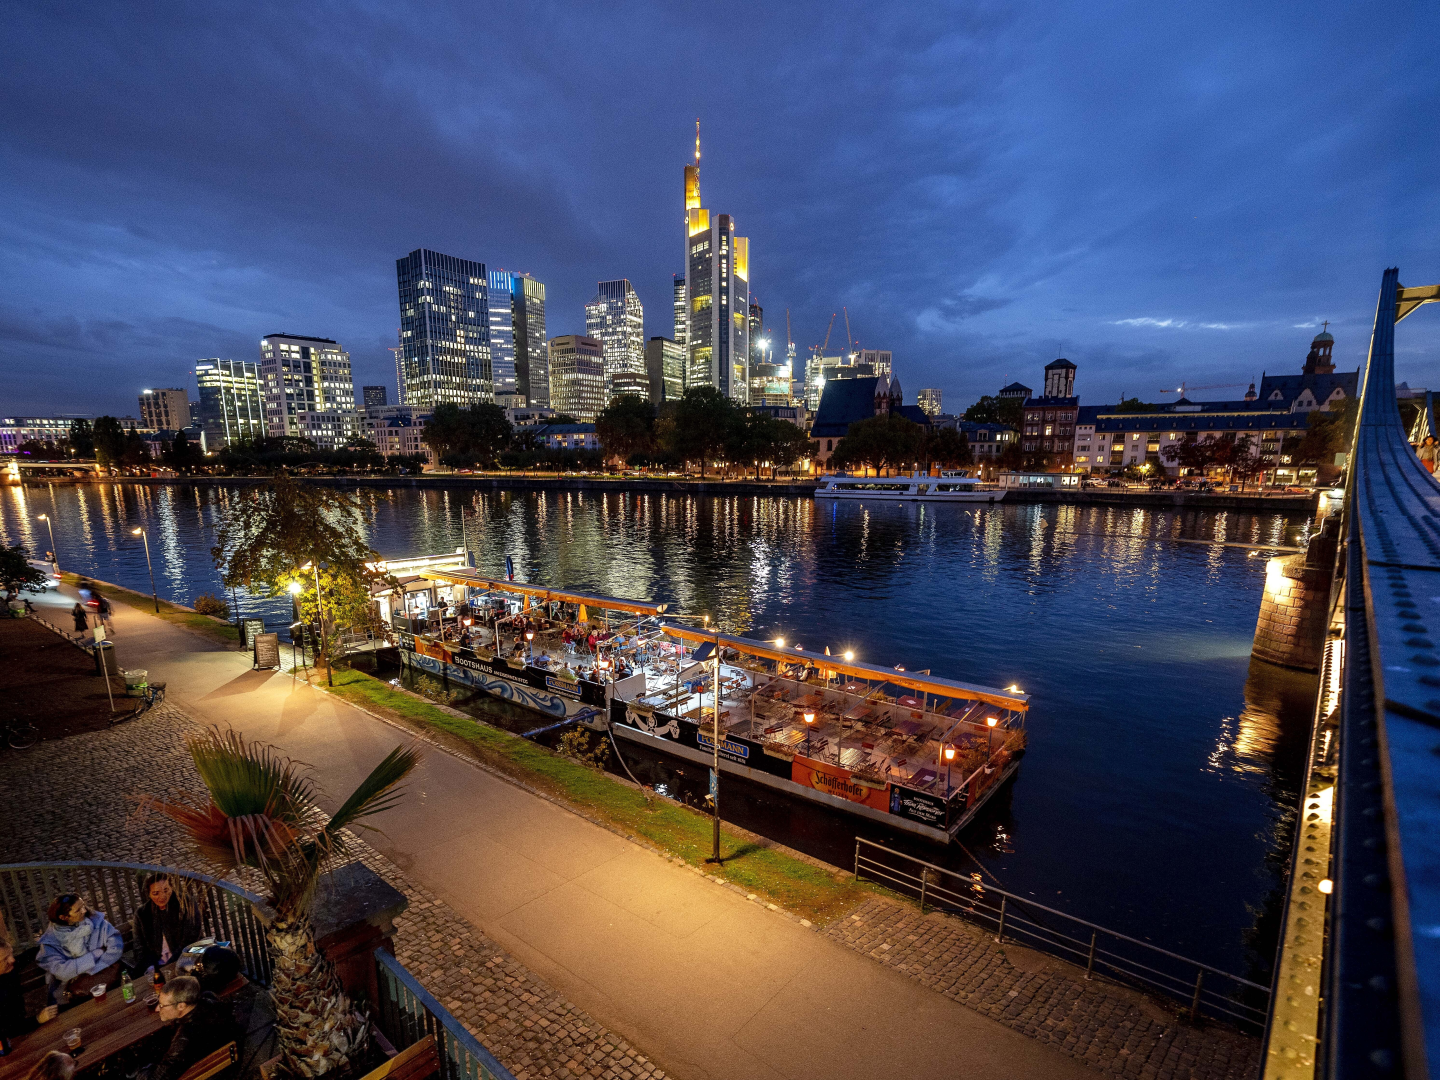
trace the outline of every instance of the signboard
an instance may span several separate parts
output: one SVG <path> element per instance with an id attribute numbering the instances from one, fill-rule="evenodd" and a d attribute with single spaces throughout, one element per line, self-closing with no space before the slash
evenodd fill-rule
<path id="1" fill-rule="evenodd" d="M 98 644 L 107 641 L 105 628 L 102 622 L 93 628 L 94 641 Z"/>
<path id="2" fill-rule="evenodd" d="M 264 633 L 264 620 L 257 618 L 246 618 L 241 620 L 242 630 L 242 648 L 247 649 L 253 648 L 255 638 L 259 635 Z"/>
<path id="3" fill-rule="evenodd" d="M 884 787 L 872 787 L 855 781 L 849 771 L 834 765 L 797 756 L 791 764 L 791 778 L 794 782 L 837 797 L 885 811 L 890 812 L 890 798 Z"/>
<path id="4" fill-rule="evenodd" d="M 271 669 L 279 669 L 281 665 L 278 634 L 274 632 L 256 634 L 253 640 L 254 659 L 253 668 L 258 670 Z"/>
<path id="5" fill-rule="evenodd" d="M 447 663 L 452 662 L 452 650 L 446 646 L 421 639 L 416 639 L 414 645 L 414 651 L 421 655 L 427 656 Z"/>
<path id="6" fill-rule="evenodd" d="M 946 802 L 937 796 L 892 784 L 890 800 L 890 812 L 943 830 L 948 825 Z"/>

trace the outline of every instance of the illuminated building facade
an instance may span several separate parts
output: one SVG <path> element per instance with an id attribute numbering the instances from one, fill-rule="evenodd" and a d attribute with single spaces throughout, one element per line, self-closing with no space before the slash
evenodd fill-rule
<path id="1" fill-rule="evenodd" d="M 265 429 L 270 436 L 306 437 L 323 449 L 337 449 L 360 432 L 349 353 L 331 339 L 272 333 L 260 342 L 260 373 L 264 399 Z"/>
<path id="2" fill-rule="evenodd" d="M 497 401 L 516 394 L 516 355 L 512 293 L 514 275 L 504 270 L 497 270 L 486 273 L 492 388 Z"/>
<path id="3" fill-rule="evenodd" d="M 463 406 L 493 400 L 494 393 L 490 345 L 486 265 L 420 248 L 396 262 L 402 335 L 396 357 L 401 401 L 409 405 L 430 408 L 444 402 Z"/>
<path id="4" fill-rule="evenodd" d="M 917 397 L 917 404 L 928 416 L 935 417 L 942 414 L 942 390 L 933 388 L 919 390 Z"/>
<path id="5" fill-rule="evenodd" d="M 678 400 L 684 394 L 685 350 L 679 343 L 662 336 L 650 337 L 647 343 L 645 356 L 650 400 L 657 407 L 665 402 Z"/>
<path id="6" fill-rule="evenodd" d="M 580 422 L 592 422 L 605 406 L 605 374 L 602 343 L 594 338 L 581 335 L 565 335 L 549 340 L 549 363 L 551 408 Z"/>
<path id="7" fill-rule="evenodd" d="M 173 431 L 188 428 L 191 422 L 188 391 L 178 388 L 145 389 L 139 397 L 141 429 Z"/>
<path id="8" fill-rule="evenodd" d="M 684 274 L 674 275 L 673 290 L 674 320 L 673 341 L 685 350 L 688 338 L 688 323 L 686 289 L 686 279 Z"/>
<path id="9" fill-rule="evenodd" d="M 701 205 L 699 174 L 699 141 L 697 124 L 696 161 L 684 168 L 686 227 L 687 386 L 711 385 L 742 405 L 748 401 L 749 325 L 749 260 L 748 239 L 736 235 L 734 219 L 728 214 L 713 214 Z"/>
<path id="10" fill-rule="evenodd" d="M 511 304 L 515 357 L 516 391 L 527 407 L 544 408 L 550 406 L 550 388 L 548 350 L 546 332 L 546 292 L 544 284 L 527 275 L 513 274 L 512 279 Z"/>
<path id="11" fill-rule="evenodd" d="M 625 393 L 648 395 L 648 380 L 646 376 L 643 307 L 637 294 L 627 279 L 597 282 L 597 294 L 586 306 L 586 336 L 602 342 L 606 401 Z"/>
<path id="12" fill-rule="evenodd" d="M 258 363 L 228 359 L 209 358 L 197 361 L 194 370 L 199 393 L 199 422 L 206 437 L 207 446 L 217 449 L 233 442 L 265 436 L 266 430 L 260 369 Z"/>

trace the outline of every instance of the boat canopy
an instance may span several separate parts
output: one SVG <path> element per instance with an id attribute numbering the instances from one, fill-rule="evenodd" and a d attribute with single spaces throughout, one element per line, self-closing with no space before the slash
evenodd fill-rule
<path id="1" fill-rule="evenodd" d="M 696 629 L 666 621 L 659 627 L 664 633 L 691 643 L 717 642 L 723 647 L 745 654 L 790 664 L 803 663 L 871 682 L 887 683 L 943 698 L 981 701 L 1017 712 L 1028 711 L 1028 694 L 965 683 L 943 678 L 853 661 L 847 661 L 840 657 L 781 647 L 765 642 Z"/>
<path id="2" fill-rule="evenodd" d="M 544 602 L 556 601 L 586 605 L 592 607 L 654 616 L 664 613 L 667 605 L 540 587 L 523 583 L 485 578 L 468 569 L 426 569 L 420 571 L 418 576 L 434 581 L 465 585 L 471 588 L 492 591 L 503 591 L 534 598 Z"/>

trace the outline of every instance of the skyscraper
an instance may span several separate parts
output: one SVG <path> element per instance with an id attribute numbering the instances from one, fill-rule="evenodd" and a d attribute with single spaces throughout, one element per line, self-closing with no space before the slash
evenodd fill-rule
<path id="1" fill-rule="evenodd" d="M 551 407 L 561 414 L 569 415 L 582 422 L 592 422 L 605 405 L 605 374 L 602 343 L 595 338 L 579 335 L 564 335 L 549 341 L 549 360 Z"/>
<path id="2" fill-rule="evenodd" d="M 596 295 L 586 306 L 586 335 L 602 342 L 605 374 L 606 402 L 622 393 L 648 394 L 644 353 L 643 306 L 628 279 L 598 282 Z"/>
<path id="3" fill-rule="evenodd" d="M 689 322 L 687 312 L 686 285 L 686 279 L 684 274 L 676 274 L 674 278 L 673 288 L 674 320 L 673 341 L 684 350 L 687 343 Z"/>
<path id="4" fill-rule="evenodd" d="M 155 430 L 178 430 L 189 427 L 191 422 L 188 394 L 185 390 L 177 388 L 145 389 L 139 397 L 140 418 L 143 428 Z"/>
<path id="5" fill-rule="evenodd" d="M 699 129 L 697 121 L 695 164 L 685 166 L 686 252 L 687 386 L 710 385 L 742 404 L 747 401 L 749 345 L 749 265 L 748 239 L 736 235 L 734 220 L 727 214 L 712 215 L 701 203 L 699 176 Z"/>
<path id="6" fill-rule="evenodd" d="M 857 366 L 865 364 L 870 366 L 869 374 L 889 376 L 893 374 L 892 353 L 888 350 L 876 350 L 858 349 L 853 352 L 847 362 Z"/>
<path id="7" fill-rule="evenodd" d="M 917 397 L 917 403 L 920 409 L 928 416 L 934 417 L 940 415 L 942 411 L 942 390 L 931 388 L 919 390 Z"/>
<path id="8" fill-rule="evenodd" d="M 230 443 L 264 436 L 266 432 L 259 367 L 257 363 L 227 359 L 211 358 L 197 361 L 194 370 L 199 392 L 199 421 L 209 447 L 218 449 Z"/>
<path id="9" fill-rule="evenodd" d="M 529 407 L 549 407 L 551 394 L 550 387 L 545 307 L 545 285 L 527 275 L 515 274 L 512 278 L 511 298 L 515 355 L 516 389 Z"/>
<path id="10" fill-rule="evenodd" d="M 685 352 L 683 348 L 676 342 L 662 336 L 654 336 L 647 342 L 645 355 L 650 401 L 657 407 L 665 402 L 678 400 L 684 393 Z"/>
<path id="11" fill-rule="evenodd" d="M 260 376 L 267 433 L 273 437 L 287 436 L 308 438 L 322 449 L 337 449 L 360 432 L 349 354 L 332 339 L 273 333 L 260 341 Z"/>
<path id="12" fill-rule="evenodd" d="M 401 340 L 397 360 L 400 395 L 404 404 L 425 407 L 447 402 L 462 405 L 492 401 L 494 393 L 489 337 L 488 292 L 485 265 L 419 248 L 396 262 L 401 320 Z"/>
<path id="13" fill-rule="evenodd" d="M 763 310 L 756 297 L 752 294 L 749 305 L 748 314 L 748 324 L 749 360 L 752 365 L 763 361 L 761 342 L 763 338 Z"/>
<path id="14" fill-rule="evenodd" d="M 363 404 L 366 409 L 373 407 L 386 407 L 388 403 L 388 396 L 387 387 L 383 385 L 368 385 L 363 387 Z"/>
<path id="15" fill-rule="evenodd" d="M 509 397 L 517 392 L 514 323 L 512 304 L 513 274 L 503 270 L 487 272 L 487 300 L 493 393 L 496 400 L 511 408 L 515 403 Z"/>

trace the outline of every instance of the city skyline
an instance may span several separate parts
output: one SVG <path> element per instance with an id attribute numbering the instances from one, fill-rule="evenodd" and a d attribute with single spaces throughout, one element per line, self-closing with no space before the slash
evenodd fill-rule
<path id="1" fill-rule="evenodd" d="M 788 307 L 799 357 L 823 339 L 831 313 L 846 307 L 861 347 L 890 349 L 908 384 L 938 387 L 958 406 L 1065 355 L 1085 364 L 1091 395 L 1160 397 L 1161 387 L 1242 382 L 1291 365 L 1322 320 L 1330 319 L 1338 362 L 1357 367 L 1367 348 L 1376 267 L 1433 262 L 1436 194 L 1420 179 L 1434 173 L 1440 150 L 1406 134 L 1400 117 L 1425 113 L 1438 81 L 1416 35 L 1388 37 L 1338 4 L 1280 15 L 1235 8 L 1229 20 L 1136 8 L 1145 57 L 1111 39 L 1112 22 L 1075 4 L 1043 20 L 1020 9 L 942 17 L 934 30 L 892 27 L 860 7 L 815 25 L 805 10 L 759 14 L 752 44 L 711 90 L 635 90 L 633 118 L 618 120 L 546 55 L 523 61 L 500 46 L 525 39 L 513 19 L 443 21 L 485 59 L 484 74 L 454 52 L 426 55 L 431 17 L 304 21 L 280 35 L 271 12 L 192 14 L 179 21 L 96 7 L 67 18 L 37 9 L 16 18 L 14 62 L 2 77 L 14 108 L 5 128 L 9 277 L 0 301 L 0 340 L 10 412 L 122 412 L 144 386 L 171 385 L 201 357 L 251 358 L 262 334 L 283 325 L 348 343 L 357 383 L 392 382 L 396 318 L 388 262 L 419 246 L 529 270 L 548 286 L 549 336 L 580 332 L 594 281 L 628 277 L 651 310 L 644 337 L 674 334 L 667 302 L 676 265 L 674 172 L 688 160 L 695 116 L 704 118 L 706 183 L 757 246 L 753 288 L 779 341 Z M 647 44 L 619 41 L 602 78 L 613 82 L 632 60 L 669 72 L 652 45 L 707 31 L 638 7 L 654 34 Z M 355 55 L 322 87 L 277 80 L 263 96 L 252 73 L 304 66 L 335 43 Z M 404 159 L 430 168 L 425 184 L 402 180 L 384 147 L 393 126 L 418 133 Z M 1422 341 L 1398 358 L 1398 378 L 1425 384 L 1440 347 Z M 456 88 L 493 86 L 517 86 L 516 102 L 455 110 Z M 155 69 L 162 62 L 206 89 L 177 111 Z M 604 36 L 609 21 L 577 10 L 556 35 Z M 61 50 L 87 75 L 60 87 L 43 77 Z M 336 153 L 322 160 L 308 153 L 313 123 L 328 124 Z M 839 81 L 805 79 L 842 55 L 852 58 Z M 392 88 L 437 65 L 412 95 Z M 292 159 L 283 178 L 263 164 L 274 155 Z M 518 102 L 546 123 L 521 125 Z M 147 45 L 117 52 L 116 39 Z"/>

